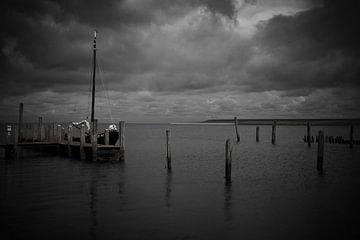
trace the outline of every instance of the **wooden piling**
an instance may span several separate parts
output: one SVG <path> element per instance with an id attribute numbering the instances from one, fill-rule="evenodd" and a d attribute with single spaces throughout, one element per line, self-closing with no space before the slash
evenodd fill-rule
<path id="1" fill-rule="evenodd" d="M 80 127 L 80 158 L 81 160 L 85 160 L 86 159 L 85 148 L 84 150 L 85 140 L 85 126 L 82 124 Z"/>
<path id="2" fill-rule="evenodd" d="M 14 158 L 17 159 L 19 155 L 19 149 L 18 145 L 19 141 L 19 128 L 16 124 L 14 127 Z"/>
<path id="3" fill-rule="evenodd" d="M 97 160 L 97 119 L 93 119 L 95 120 L 91 123 L 91 136 L 92 152 L 92 160 L 95 161 Z"/>
<path id="4" fill-rule="evenodd" d="M 349 146 L 351 150 L 353 147 L 353 130 L 354 128 L 352 123 L 351 122 L 350 129 L 350 133 Z"/>
<path id="5" fill-rule="evenodd" d="M 42 132 L 43 126 L 42 128 L 43 121 L 42 117 L 39 117 L 38 120 L 38 130 L 37 135 L 38 133 L 37 140 L 41 142 L 42 140 L 42 134 L 43 136 Z"/>
<path id="6" fill-rule="evenodd" d="M 231 162 L 232 158 L 231 153 L 230 139 L 227 139 L 225 145 L 225 179 L 228 181 L 232 180 L 231 179 Z"/>
<path id="7" fill-rule="evenodd" d="M 17 134 L 19 134 L 18 139 L 20 141 L 22 141 L 23 137 L 23 103 L 20 103 L 19 106 L 19 113 L 18 128 L 19 133 Z"/>
<path id="8" fill-rule="evenodd" d="M 309 120 L 307 123 L 307 141 L 308 147 L 311 147 L 311 138 L 310 140 L 311 136 L 311 125 Z"/>
<path id="9" fill-rule="evenodd" d="M 57 126 L 57 143 L 60 144 L 61 144 L 62 140 L 62 130 L 61 129 L 62 127 L 59 123 Z"/>
<path id="10" fill-rule="evenodd" d="M 171 170 L 171 155 L 170 140 L 170 130 L 166 130 L 166 143 L 167 155 L 166 160 L 167 158 L 167 169 L 170 170 Z"/>
<path id="11" fill-rule="evenodd" d="M 238 131 L 238 124 L 237 117 L 234 117 L 235 133 L 236 131 L 237 142 L 240 142 L 240 137 Z"/>
<path id="12" fill-rule="evenodd" d="M 323 166 L 324 150 L 324 133 L 323 131 L 319 131 L 318 136 L 319 141 L 318 142 L 317 160 L 317 169 L 318 171 L 322 171 L 323 170 Z"/>
<path id="13" fill-rule="evenodd" d="M 53 142 L 57 142 L 57 131 L 56 133 L 57 129 L 56 127 L 57 125 L 54 121 L 52 124 L 52 140 Z"/>
<path id="14" fill-rule="evenodd" d="M 256 142 L 259 142 L 259 126 L 257 126 L 256 129 Z"/>
<path id="15" fill-rule="evenodd" d="M 5 141 L 7 145 L 10 145 L 11 143 L 11 138 L 13 129 L 12 125 L 8 124 L 5 124 L 6 137 Z"/>
<path id="16" fill-rule="evenodd" d="M 67 137 L 67 143 L 68 157 L 70 157 L 71 159 L 72 155 L 72 150 L 71 146 L 72 142 L 72 126 L 70 125 L 68 126 Z"/>
<path id="17" fill-rule="evenodd" d="M 105 145 L 109 145 L 109 129 L 105 129 L 105 142 L 104 140 L 105 144 Z"/>
<path id="18" fill-rule="evenodd" d="M 124 121 L 120 121 L 119 124 L 119 138 L 118 142 L 119 146 L 119 160 L 122 161 L 125 159 L 125 123 Z"/>
<path id="19" fill-rule="evenodd" d="M 276 121 L 274 121 L 272 125 L 272 140 L 271 138 L 272 144 L 274 144 L 276 143 Z"/>

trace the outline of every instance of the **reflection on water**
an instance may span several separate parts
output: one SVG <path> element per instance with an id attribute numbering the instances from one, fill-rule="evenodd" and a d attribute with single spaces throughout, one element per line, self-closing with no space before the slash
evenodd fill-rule
<path id="1" fill-rule="evenodd" d="M 255 142 L 255 126 L 240 126 L 241 141 L 232 154 L 232 182 L 224 182 L 224 144 L 226 139 L 234 135 L 233 126 L 203 126 L 135 125 L 128 124 L 127 129 L 126 161 L 119 163 L 98 163 L 86 162 L 55 156 L 44 156 L 30 151 L 16 160 L 0 160 L 0 232 L 15 239 L 167 239 L 218 239 L 222 237 L 230 239 L 266 239 L 270 238 L 303 239 L 335 236 L 339 239 L 350 239 L 358 236 L 360 183 L 360 151 L 356 144 L 352 150 L 343 145 L 325 145 L 324 170 L 320 176 L 316 168 L 316 147 L 308 148 L 302 140 L 306 127 L 277 127 L 277 145 L 271 145 L 271 127 L 261 127 L 259 143 Z M 165 129 L 170 129 L 172 134 L 172 172 L 164 169 L 166 149 L 165 143 Z M 326 129 L 327 135 L 340 135 L 347 128 Z M 326 234 L 319 231 L 319 222 L 321 229 L 327 229 Z"/>
<path id="2" fill-rule="evenodd" d="M 225 220 L 227 221 L 231 221 L 233 218 L 231 211 L 232 203 L 233 205 L 232 194 L 232 186 L 231 181 L 227 180 L 226 181 L 224 187 L 224 208 Z"/>
<path id="3" fill-rule="evenodd" d="M 169 170 L 167 170 L 166 179 L 166 192 L 165 196 L 166 202 L 166 207 L 169 208 L 170 208 L 171 197 L 172 187 L 172 174 L 173 174 L 171 169 Z"/>

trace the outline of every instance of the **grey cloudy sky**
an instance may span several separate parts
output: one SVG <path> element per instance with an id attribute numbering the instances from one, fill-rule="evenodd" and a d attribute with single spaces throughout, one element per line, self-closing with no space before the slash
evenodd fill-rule
<path id="1" fill-rule="evenodd" d="M 1 121 L 16 120 L 18 103 L 24 101 L 26 120 L 34 120 L 41 115 L 48 119 L 79 120 L 89 115 L 89 105 L 91 74 L 92 40 L 94 28 L 98 30 L 98 55 L 100 69 L 97 81 L 97 98 L 96 117 L 102 121 L 110 121 L 110 108 L 114 119 L 137 122 L 193 121 L 237 116 L 241 118 L 282 118 L 360 117 L 360 80 L 359 1 L 311 0 L 110 0 L 103 1 L 87 0 L 68 1 L 62 0 L 34 0 L 30 1 L 2 0 L 1 5 L 0 112 Z"/>

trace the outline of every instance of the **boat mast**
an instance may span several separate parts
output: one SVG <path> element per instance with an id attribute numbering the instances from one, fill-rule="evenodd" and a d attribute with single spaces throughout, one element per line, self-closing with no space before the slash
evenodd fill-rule
<path id="1" fill-rule="evenodd" d="M 91 117 L 91 122 L 94 122 L 95 102 L 95 84 L 96 66 L 96 37 L 97 31 L 94 31 L 93 51 L 93 73 L 92 90 L 92 100 Z"/>

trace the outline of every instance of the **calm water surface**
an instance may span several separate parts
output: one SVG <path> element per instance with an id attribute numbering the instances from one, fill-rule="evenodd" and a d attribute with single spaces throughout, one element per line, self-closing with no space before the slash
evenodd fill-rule
<path id="1" fill-rule="evenodd" d="M 271 126 L 260 126 L 260 143 L 255 143 L 255 126 L 240 126 L 241 143 L 233 148 L 232 185 L 227 186 L 224 181 L 224 143 L 227 138 L 235 139 L 233 126 L 128 124 L 126 131 L 126 160 L 122 163 L 94 163 L 28 151 L 23 151 L 19 160 L 0 159 L 0 226 L 2 239 L 230 239 L 322 239 L 332 237 L 336 239 L 360 239 L 360 144 L 351 150 L 345 145 L 325 145 L 324 174 L 319 174 L 316 169 L 316 145 L 309 148 L 301 141 L 306 132 L 306 127 L 277 127 L 277 145 L 271 145 Z M 172 173 L 166 170 L 165 129 L 170 129 L 172 137 Z M 342 135 L 348 139 L 349 127 L 321 127 L 327 135 Z M 359 139 L 360 133 L 356 127 L 355 138 Z M 313 128 L 314 133 L 321 128 Z"/>

